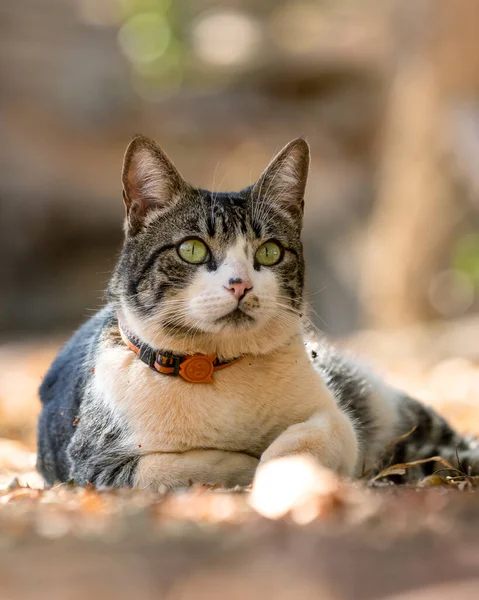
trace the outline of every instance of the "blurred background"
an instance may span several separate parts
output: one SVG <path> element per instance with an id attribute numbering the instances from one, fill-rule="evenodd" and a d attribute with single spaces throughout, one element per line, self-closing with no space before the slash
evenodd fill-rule
<path id="1" fill-rule="evenodd" d="M 308 299 L 316 326 L 335 338 L 342 338 L 424 397 L 469 402 L 460 422 L 470 424 L 479 394 L 479 232 L 479 4 L 473 0 L 396 0 L 195 0 L 17 0 L 0 6 L 0 244 L 1 266 L 0 313 L 0 436 L 33 442 L 37 404 L 35 388 L 60 343 L 103 303 L 103 292 L 121 244 L 123 211 L 120 180 L 123 153 L 131 136 L 139 131 L 156 139 L 191 183 L 215 190 L 239 189 L 254 180 L 277 150 L 294 137 L 305 135 L 312 147 L 312 167 L 307 190 L 304 240 L 308 265 Z"/>

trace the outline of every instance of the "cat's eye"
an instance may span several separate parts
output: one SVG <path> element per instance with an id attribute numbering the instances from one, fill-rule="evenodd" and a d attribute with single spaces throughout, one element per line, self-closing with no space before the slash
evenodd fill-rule
<path id="1" fill-rule="evenodd" d="M 255 255 L 255 259 L 260 265 L 267 266 L 272 266 L 278 263 L 281 259 L 283 255 L 283 250 L 281 246 L 277 243 L 273 241 L 268 241 L 261 245 L 257 251 Z"/>
<path id="2" fill-rule="evenodd" d="M 205 243 L 200 240 L 196 239 L 187 239 L 181 243 L 178 247 L 178 253 L 181 258 L 185 261 L 192 264 L 200 264 L 204 262 L 207 258 L 209 254 L 208 248 Z"/>

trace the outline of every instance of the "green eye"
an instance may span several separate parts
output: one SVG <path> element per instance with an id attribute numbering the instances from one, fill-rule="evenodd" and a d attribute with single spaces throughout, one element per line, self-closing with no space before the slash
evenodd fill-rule
<path id="1" fill-rule="evenodd" d="M 201 241 L 197 239 L 189 239 L 181 243 L 178 248 L 178 253 L 181 258 L 185 261 L 192 264 L 200 264 L 204 262 L 208 256 L 208 249 L 206 245 Z"/>
<path id="2" fill-rule="evenodd" d="M 268 266 L 272 266 L 276 264 L 281 260 L 283 253 L 281 246 L 275 242 L 270 241 L 263 244 L 257 251 L 255 257 L 256 261 L 261 265 Z"/>

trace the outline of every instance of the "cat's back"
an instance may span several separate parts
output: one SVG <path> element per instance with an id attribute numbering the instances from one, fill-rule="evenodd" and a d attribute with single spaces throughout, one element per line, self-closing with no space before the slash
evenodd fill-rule
<path id="1" fill-rule="evenodd" d="M 38 468 L 47 481 L 53 483 L 56 479 L 64 480 L 68 475 L 68 467 L 66 463 L 65 450 L 75 430 L 76 421 L 85 390 L 94 370 L 95 358 L 102 332 L 113 319 L 113 309 L 107 306 L 81 326 L 59 353 L 46 375 L 39 389 L 39 394 L 42 406 L 38 429 Z"/>

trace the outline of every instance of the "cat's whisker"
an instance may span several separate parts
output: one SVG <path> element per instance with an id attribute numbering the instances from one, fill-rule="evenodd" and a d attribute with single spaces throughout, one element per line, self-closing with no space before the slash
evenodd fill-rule
<path id="1" fill-rule="evenodd" d="M 319 294 L 328 288 L 332 284 L 328 283 L 321 287 L 320 289 L 313 292 L 304 292 L 304 296 L 308 297 L 312 297 L 317 295 Z"/>
<path id="2" fill-rule="evenodd" d="M 327 329 L 329 327 L 327 323 L 326 322 L 309 303 L 305 302 L 305 304 L 306 312 L 311 313 L 324 324 Z"/>

